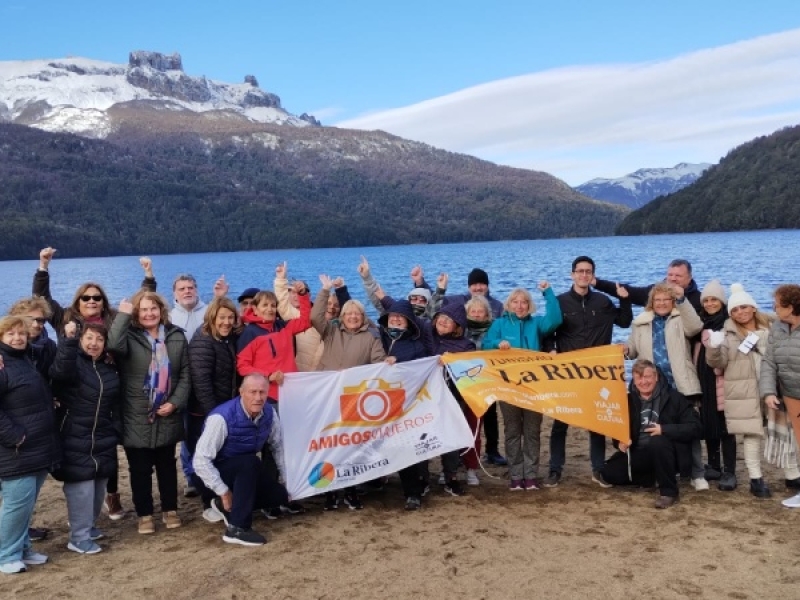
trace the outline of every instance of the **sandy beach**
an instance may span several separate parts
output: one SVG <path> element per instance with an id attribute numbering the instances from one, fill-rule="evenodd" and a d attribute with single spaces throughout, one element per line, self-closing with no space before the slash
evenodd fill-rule
<path id="1" fill-rule="evenodd" d="M 783 473 L 765 464 L 765 477 L 774 493 L 772 499 L 758 500 L 750 495 L 740 448 L 737 470 L 740 486 L 735 492 L 697 492 L 682 483 L 680 503 L 665 512 L 653 509 L 654 490 L 602 489 L 590 481 L 587 432 L 569 429 L 565 476 L 558 488 L 509 493 L 503 467 L 487 468 L 498 480 L 481 474 L 481 486 L 469 488 L 466 497 L 454 498 L 444 494 L 434 482 L 420 512 L 405 513 L 399 479 L 394 475 L 385 490 L 364 496 L 365 510 L 323 513 L 320 499 L 307 499 L 308 514 L 271 521 L 258 517 L 253 527 L 268 536 L 269 544 L 254 549 L 222 543 L 223 525 L 204 522 L 199 499 L 179 499 L 184 527 L 169 532 L 161 525 L 151 537 L 137 534 L 134 514 L 114 523 L 102 516 L 99 525 L 107 535 L 100 555 L 82 556 L 67 550 L 66 508 L 60 483 L 48 478 L 39 499 L 33 524 L 53 529 L 49 538 L 34 547 L 50 556 L 50 562 L 22 574 L 0 578 L 4 598 L 150 598 L 301 599 L 434 598 L 499 599 L 520 597 L 556 599 L 645 597 L 654 598 L 794 599 L 800 597 L 800 545 L 797 534 L 800 512 L 783 508 L 779 501 L 791 494 L 784 491 Z M 122 462 L 120 484 L 124 507 L 132 509 L 126 467 Z M 544 420 L 541 475 L 545 477 L 550 420 Z M 436 460 L 430 470 L 439 473 Z"/>

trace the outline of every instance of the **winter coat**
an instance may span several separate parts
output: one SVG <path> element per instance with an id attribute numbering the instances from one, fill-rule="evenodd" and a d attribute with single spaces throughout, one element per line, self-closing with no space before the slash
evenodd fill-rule
<path id="1" fill-rule="evenodd" d="M 690 302 L 682 302 L 674 307 L 665 324 L 665 335 L 668 357 L 677 390 L 686 396 L 701 394 L 701 388 L 692 356 L 690 339 L 702 330 L 703 324 Z M 656 314 L 652 311 L 644 311 L 633 320 L 630 336 L 627 342 L 628 348 L 627 358 L 633 359 L 638 357 L 650 360 L 654 360 L 653 345 L 653 321 Z"/>
<path id="2" fill-rule="evenodd" d="M 431 355 L 440 355 L 447 352 L 453 353 L 474 351 L 476 348 L 475 343 L 470 339 L 466 337 L 467 327 L 467 319 L 464 305 L 456 303 L 443 305 L 434 315 L 433 321 L 425 324 L 430 331 L 433 342 Z M 457 324 L 460 329 L 460 335 L 458 332 L 444 336 L 440 336 L 433 323 L 439 314 L 447 316 Z"/>
<path id="3" fill-rule="evenodd" d="M 608 296 L 590 289 L 586 295 L 580 295 L 572 287 L 570 290 L 557 296 L 562 314 L 562 323 L 547 340 L 545 346 L 546 350 L 556 349 L 559 353 L 611 344 L 614 325 L 624 328 L 630 327 L 633 317 L 630 299 L 620 299 L 620 304 L 617 308 Z"/>
<path id="4" fill-rule="evenodd" d="M 378 333 L 371 329 L 366 319 L 361 328 L 356 331 L 350 331 L 339 321 L 327 322 L 325 316 L 329 294 L 329 290 L 321 289 L 317 295 L 311 313 L 311 320 L 314 327 L 320 334 L 324 345 L 324 349 L 317 370 L 322 371 L 335 371 L 362 365 L 378 363 L 386 359 L 386 355 Z"/>
<path id="5" fill-rule="evenodd" d="M 259 373 L 267 377 L 277 371 L 288 373 L 298 372 L 295 357 L 294 336 L 310 327 L 310 297 L 306 294 L 299 297 L 300 303 L 300 317 L 285 322 L 279 321 L 265 322 L 250 308 L 243 314 L 243 321 L 248 324 L 239 339 L 237 346 L 237 371 L 242 377 L 254 373 Z M 269 382 L 269 397 L 277 401 L 279 392 L 277 382 Z"/>
<path id="6" fill-rule="evenodd" d="M 295 357 L 297 370 L 301 372 L 315 371 L 323 350 L 320 334 L 312 326 L 307 329 L 295 335 Z M 274 278 L 274 292 L 278 300 L 278 312 L 281 318 L 285 321 L 300 318 L 300 310 L 290 303 L 288 279 L 284 278 Z"/>
<path id="7" fill-rule="evenodd" d="M 430 348 L 429 331 L 425 331 L 425 326 L 428 325 L 414 315 L 411 303 L 406 300 L 395 300 L 390 304 L 388 310 L 379 319 L 381 341 L 387 356 L 394 356 L 398 362 L 405 362 L 429 356 Z M 394 339 L 388 333 L 388 321 L 390 314 L 399 314 L 405 317 L 408 324 L 406 331 L 398 338 Z"/>
<path id="8" fill-rule="evenodd" d="M 705 328 L 701 333 L 701 343 L 706 349 L 706 361 L 713 369 L 715 377 L 715 392 L 718 411 L 724 411 L 725 403 L 724 370 L 713 366 L 709 363 L 707 354 L 709 347 L 709 337 L 711 330 Z M 693 361 L 697 367 L 700 346 L 696 343 L 693 357 Z"/>
<path id="9" fill-rule="evenodd" d="M 187 404 L 189 414 L 206 416 L 218 405 L 238 395 L 239 380 L 236 368 L 236 344 L 239 336 L 233 333 L 227 337 L 218 339 L 200 331 L 192 339 L 188 346 L 189 369 L 192 389 Z"/>
<path id="10" fill-rule="evenodd" d="M 660 376 L 651 398 L 653 409 L 658 415 L 657 423 L 661 426 L 662 435 L 677 443 L 686 443 L 701 437 L 702 428 L 699 416 L 684 395 L 667 385 L 664 379 Z M 631 448 L 635 448 L 638 444 L 641 425 L 642 400 L 632 381 L 629 385 L 628 400 L 628 407 L 629 411 Z M 618 440 L 614 440 L 613 445 L 618 448 Z"/>
<path id="11" fill-rule="evenodd" d="M 766 352 L 762 364 L 759 383 L 761 399 L 768 395 L 778 395 L 779 387 L 782 394 L 794 398 L 800 398 L 800 327 L 796 327 L 792 332 L 789 325 L 777 320 L 772 326 L 769 334 Z"/>
<path id="12" fill-rule="evenodd" d="M 760 329 L 754 332 L 759 336 L 759 342 L 749 353 L 744 354 L 737 349 L 745 337 L 740 334 L 733 320 L 728 318 L 722 328 L 726 338 L 719 348 L 706 347 L 706 360 L 709 366 L 723 371 L 724 398 L 724 408 L 727 430 L 731 434 L 742 434 L 763 435 L 763 406 L 759 394 L 759 376 L 763 355 L 766 351 L 769 329 Z"/>
<path id="13" fill-rule="evenodd" d="M 188 343 L 182 329 L 170 324 L 166 325 L 165 341 L 171 368 L 170 387 L 166 401 L 177 407 L 171 414 L 165 417 L 157 415 L 152 424 L 148 420 L 148 398 L 144 391 L 144 384 L 152 358 L 151 346 L 142 329 L 131 323 L 131 315 L 118 313 L 112 325 L 106 346 L 117 362 L 121 378 L 122 390 L 123 446 L 131 448 L 158 448 L 175 444 L 183 439 L 183 412 L 187 407 L 191 386 L 188 358 Z"/>
<path id="14" fill-rule="evenodd" d="M 16 350 L 5 344 L 0 343 L 0 355 L 3 361 L 3 368 L 0 372 L 0 478 L 9 478 L 32 474 L 39 471 L 54 469 L 61 457 L 56 436 L 52 393 L 43 376 L 37 371 L 26 350 Z"/>
<path id="15" fill-rule="evenodd" d="M 498 348 L 501 341 L 508 341 L 512 348 L 518 348 L 532 350 L 541 350 L 544 337 L 554 332 L 562 323 L 562 315 L 560 305 L 552 289 L 548 287 L 543 293 L 546 311 L 544 316 L 530 315 L 522 319 L 518 318 L 513 312 L 507 311 L 498 319 L 493 322 L 483 341 L 483 348 L 488 350 Z"/>
<path id="16" fill-rule="evenodd" d="M 50 374 L 54 392 L 60 402 L 55 417 L 63 454 L 60 467 L 52 474 L 56 479 L 66 482 L 78 482 L 112 477 L 117 471 L 117 445 L 121 441 L 120 380 L 116 367 L 106 361 L 105 354 L 96 360 L 80 349 L 78 338 L 66 339 L 61 338 Z"/>

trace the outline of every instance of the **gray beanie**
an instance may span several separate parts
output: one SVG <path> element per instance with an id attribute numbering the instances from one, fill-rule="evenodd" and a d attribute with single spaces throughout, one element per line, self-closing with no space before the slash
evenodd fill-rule
<path id="1" fill-rule="evenodd" d="M 723 304 L 727 304 L 727 296 L 724 288 L 718 279 L 714 279 L 707 284 L 701 291 L 701 302 L 707 298 L 711 297 L 719 299 Z"/>

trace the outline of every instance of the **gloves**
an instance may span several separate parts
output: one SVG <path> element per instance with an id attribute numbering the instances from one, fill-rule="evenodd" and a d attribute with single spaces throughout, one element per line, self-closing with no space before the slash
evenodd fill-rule
<path id="1" fill-rule="evenodd" d="M 713 348 L 719 348 L 723 343 L 725 339 L 725 333 L 722 331 L 710 331 L 708 339 L 709 346 Z"/>

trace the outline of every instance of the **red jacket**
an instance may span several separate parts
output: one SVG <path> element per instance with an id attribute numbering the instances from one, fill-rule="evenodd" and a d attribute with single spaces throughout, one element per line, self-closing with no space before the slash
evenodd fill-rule
<path id="1" fill-rule="evenodd" d="M 309 294 L 298 296 L 300 314 L 298 318 L 289 320 L 281 327 L 282 321 L 266 322 L 256 315 L 251 307 L 246 310 L 242 317 L 243 321 L 248 324 L 240 338 L 237 359 L 237 371 L 242 377 L 254 373 L 260 373 L 267 377 L 278 370 L 284 373 L 297 372 L 295 357 L 294 336 L 310 328 L 311 324 L 310 317 L 311 306 Z M 269 399 L 278 400 L 278 385 L 274 382 L 270 382 L 269 391 Z"/>

